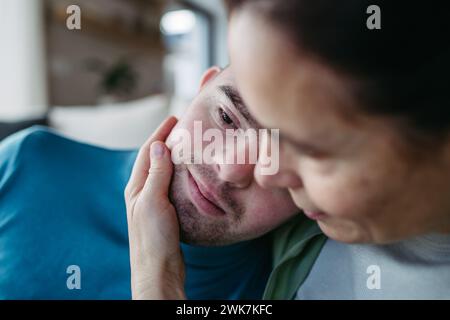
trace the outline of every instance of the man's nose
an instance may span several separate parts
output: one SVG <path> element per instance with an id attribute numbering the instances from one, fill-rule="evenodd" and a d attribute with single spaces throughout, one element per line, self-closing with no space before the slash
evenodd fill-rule
<path id="1" fill-rule="evenodd" d="M 253 173 L 255 164 L 218 164 L 216 167 L 219 179 L 223 181 L 227 182 L 231 184 L 237 188 L 245 188 L 251 184 L 253 180 Z"/>

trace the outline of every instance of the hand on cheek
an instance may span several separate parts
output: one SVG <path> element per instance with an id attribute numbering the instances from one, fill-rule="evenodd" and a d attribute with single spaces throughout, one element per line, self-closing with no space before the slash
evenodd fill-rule
<path id="1" fill-rule="evenodd" d="M 141 148 L 134 165 L 132 174 L 125 190 L 130 249 L 131 281 L 133 299 L 184 299 L 184 266 L 179 244 L 179 228 L 175 209 L 170 202 L 168 196 L 169 188 L 173 170 L 170 154 L 167 146 L 163 143 L 177 121 L 173 118 L 169 118 Z"/>

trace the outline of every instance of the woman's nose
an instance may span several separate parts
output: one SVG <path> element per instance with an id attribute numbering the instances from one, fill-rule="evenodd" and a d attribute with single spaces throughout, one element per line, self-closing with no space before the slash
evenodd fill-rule
<path id="1" fill-rule="evenodd" d="M 301 179 L 295 171 L 282 169 L 281 166 L 277 173 L 273 174 L 268 174 L 263 172 L 258 164 L 255 168 L 254 173 L 255 179 L 258 184 L 265 188 L 271 188 L 275 187 L 280 188 L 289 188 L 294 189 L 302 187 L 303 184 Z"/>
<path id="2" fill-rule="evenodd" d="M 278 150 L 271 150 L 271 155 L 274 152 L 278 152 L 278 170 L 272 171 L 264 170 L 264 166 L 260 160 L 255 167 L 254 174 L 256 182 L 263 187 L 266 188 L 276 187 L 281 188 L 290 188 L 294 189 L 302 187 L 303 183 L 301 178 L 299 174 L 296 170 L 295 164 L 291 156 L 285 152 L 283 147 L 279 145 Z M 261 145 L 261 153 L 268 154 L 268 146 L 266 142 Z"/>

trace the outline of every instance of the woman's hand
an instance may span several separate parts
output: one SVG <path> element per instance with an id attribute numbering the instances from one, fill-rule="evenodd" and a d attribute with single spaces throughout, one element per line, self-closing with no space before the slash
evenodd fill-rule
<path id="1" fill-rule="evenodd" d="M 184 266 L 179 241 L 179 227 L 175 209 L 169 201 L 168 194 L 173 168 L 169 151 L 164 142 L 177 122 L 176 118 L 172 117 L 167 119 L 145 143 L 141 148 L 136 159 L 130 179 L 125 190 L 130 249 L 132 299 L 184 299 Z"/>

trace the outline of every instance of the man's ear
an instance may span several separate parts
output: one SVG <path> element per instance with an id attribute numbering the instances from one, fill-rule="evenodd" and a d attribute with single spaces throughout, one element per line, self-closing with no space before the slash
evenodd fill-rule
<path id="1" fill-rule="evenodd" d="M 218 74 L 221 72 L 221 68 L 217 66 L 213 66 L 206 70 L 202 76 L 200 83 L 200 90 L 212 79 Z"/>

